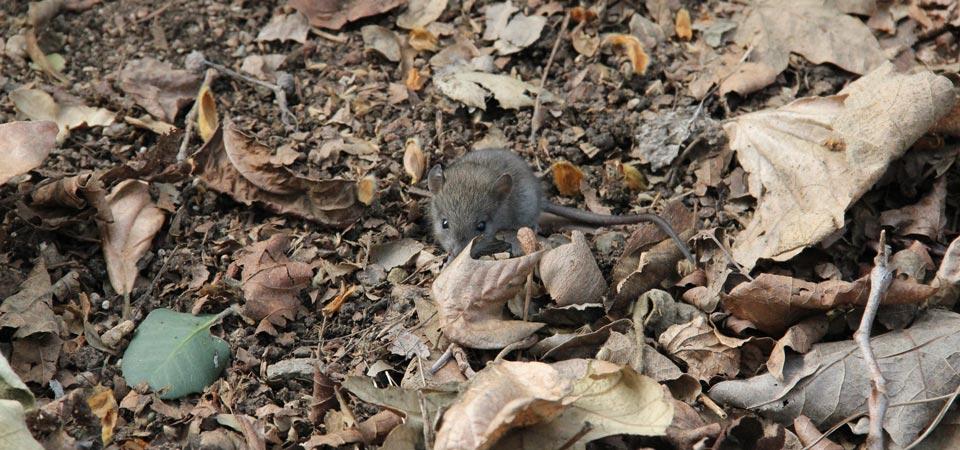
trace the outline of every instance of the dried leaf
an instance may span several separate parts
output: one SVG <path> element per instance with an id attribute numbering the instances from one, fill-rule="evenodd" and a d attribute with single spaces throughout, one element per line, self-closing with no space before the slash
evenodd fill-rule
<path id="1" fill-rule="evenodd" d="M 57 321 L 57 317 L 52 310 L 52 299 L 51 281 L 42 257 L 33 268 L 28 277 L 22 284 L 19 292 L 5 299 L 0 306 L 0 329 L 11 328 L 15 330 L 11 337 L 15 340 L 25 338 L 35 334 L 59 334 L 60 328 Z"/>
<path id="2" fill-rule="evenodd" d="M 158 135 L 164 135 L 172 133 L 176 131 L 177 127 L 171 124 L 155 119 L 148 115 L 145 114 L 138 118 L 127 116 L 123 117 L 125 122 L 136 127 L 149 130 Z"/>
<path id="3" fill-rule="evenodd" d="M 211 91 L 207 85 L 203 85 L 200 90 L 197 96 L 198 107 L 197 112 L 197 123 L 199 135 L 205 143 L 209 141 L 219 127 L 219 118 L 217 113 L 215 100 Z"/>
<path id="4" fill-rule="evenodd" d="M 260 42 L 265 41 L 294 41 L 302 44 L 306 43 L 307 37 L 309 30 L 309 25 L 306 17 L 302 14 L 296 12 L 291 14 L 285 15 L 274 16 L 264 28 L 263 27 L 257 36 L 256 41 Z"/>
<path id="5" fill-rule="evenodd" d="M 503 319 L 503 305 L 523 287 L 527 277 L 541 258 L 542 252 L 511 259 L 494 261 L 472 259 L 470 253 L 474 243 L 470 243 L 437 277 L 432 285 L 432 297 L 439 306 L 439 315 L 443 332 L 452 341 L 468 347 L 482 349 L 499 349 L 530 336 L 545 324 Z"/>
<path id="6" fill-rule="evenodd" d="M 489 41 L 494 41 L 498 39 L 501 33 L 507 26 L 510 16 L 518 10 L 510 1 L 490 4 L 486 7 L 485 14 L 485 25 L 483 39 Z"/>
<path id="7" fill-rule="evenodd" d="M 521 13 L 513 16 L 505 28 L 501 30 L 498 34 L 499 39 L 494 43 L 494 47 L 500 55 L 507 55 L 516 53 L 530 46 L 539 38 L 543 28 L 546 23 L 546 17 L 535 15 L 530 17 Z"/>
<path id="8" fill-rule="evenodd" d="M 571 43 L 575 50 L 580 54 L 589 58 L 594 56 L 600 47 L 600 37 L 594 34 L 590 34 L 582 28 L 577 27 L 570 34 Z"/>
<path id="9" fill-rule="evenodd" d="M 497 100 L 502 108 L 509 109 L 518 109 L 522 107 L 533 107 L 536 95 L 542 90 L 530 84 L 505 75 L 499 75 L 480 72 L 466 71 L 447 74 L 435 77 L 435 84 L 444 94 L 469 106 L 485 110 L 487 97 L 491 95 Z M 541 103 L 554 103 L 559 101 L 550 91 L 543 90 L 541 96 Z"/>
<path id="10" fill-rule="evenodd" d="M 313 275 L 311 266 L 303 262 L 291 261 L 285 253 L 289 246 L 289 236 L 277 233 L 266 240 L 255 243 L 249 246 L 237 263 L 242 269 L 241 279 L 245 302 L 243 311 L 245 315 L 255 320 L 262 320 L 281 327 L 286 325 L 287 321 L 294 319 L 300 306 L 299 293 L 309 285 Z"/>
<path id="11" fill-rule="evenodd" d="M 3 155 L 3 163 L 0 167 L 0 184 L 4 184 L 12 178 L 30 171 L 40 166 L 49 154 L 56 147 L 57 123 L 50 121 L 39 121 L 35 122 L 13 122 L 0 124 L 0 155 Z"/>
<path id="12" fill-rule="evenodd" d="M 410 0 L 407 10 L 398 17 L 396 23 L 400 28 L 409 29 L 423 28 L 438 19 L 447 6 L 448 0 Z"/>
<path id="13" fill-rule="evenodd" d="M 407 88 L 413 91 L 418 91 L 422 89 L 429 77 L 428 75 L 425 75 L 415 68 L 411 67 L 407 72 L 407 76 L 404 83 Z"/>
<path id="14" fill-rule="evenodd" d="M 54 121 L 60 129 L 57 138 L 57 143 L 62 143 L 69 135 L 70 130 L 86 126 L 90 127 L 97 126 L 107 126 L 113 123 L 115 114 L 103 108 L 94 108 L 83 105 L 60 105 L 47 93 L 38 89 L 19 88 L 9 94 L 17 109 L 30 119 L 34 121 Z"/>
<path id="15" fill-rule="evenodd" d="M 583 179 L 583 175 L 582 171 L 570 162 L 566 161 L 557 161 L 550 166 L 554 184 L 561 195 L 568 196 L 575 196 L 580 193 L 580 184 Z"/>
<path id="16" fill-rule="evenodd" d="M 361 32 L 365 49 L 376 51 L 392 62 L 396 62 L 400 61 L 401 55 L 400 43 L 396 34 L 391 30 L 381 26 L 375 25 L 367 25 L 361 28 Z"/>
<path id="17" fill-rule="evenodd" d="M 563 245 L 545 252 L 539 264 L 540 276 L 551 297 L 558 305 L 563 306 L 575 304 L 600 303 L 607 290 L 607 286 L 602 274 L 583 234 L 578 231 L 573 231 L 571 238 L 571 243 Z"/>
<path id="18" fill-rule="evenodd" d="M 698 316 L 688 323 L 670 326 L 664 333 L 659 336 L 659 343 L 667 354 L 686 363 L 688 368 L 687 373 L 709 383 L 714 377 L 721 376 L 727 378 L 733 378 L 740 372 L 741 345 L 747 341 L 724 336 L 711 326 L 702 316 Z"/>
<path id="19" fill-rule="evenodd" d="M 341 284 L 340 292 L 329 302 L 322 308 L 321 312 L 326 316 L 331 316 L 340 310 L 344 302 L 353 295 L 357 288 L 357 286 L 351 286 L 348 288 L 343 284 Z"/>
<path id="20" fill-rule="evenodd" d="M 226 119 L 220 131 L 195 155 L 201 180 L 213 189 L 230 195 L 239 202 L 249 205 L 256 201 L 277 212 L 291 214 L 332 226 L 345 226 L 350 224 L 359 216 L 361 208 L 357 203 L 356 183 L 351 180 L 332 179 L 328 180 L 317 180 L 295 175 L 284 167 L 272 163 L 273 151 L 240 132 L 230 119 Z"/>
<path id="21" fill-rule="evenodd" d="M 734 258 L 747 269 L 752 268 L 760 257 L 782 261 L 788 259 L 843 227 L 845 210 L 875 183 L 885 171 L 890 162 L 898 157 L 952 106 L 952 83 L 927 71 L 912 75 L 897 74 L 891 64 L 884 64 L 880 68 L 849 85 L 837 96 L 801 99 L 775 110 L 765 110 L 740 116 L 724 128 L 743 168 L 751 174 L 749 191 L 758 201 L 757 211 L 747 228 L 737 236 L 733 251 Z M 843 143 L 843 149 L 837 150 L 836 142 Z"/>
<path id="22" fill-rule="evenodd" d="M 168 62 L 161 62 L 153 58 L 148 57 L 129 61 L 119 73 L 120 88 L 154 117 L 169 123 L 174 122 L 181 108 L 195 99 L 197 91 L 201 83 L 200 76 L 186 70 L 176 69 Z"/>
<path id="23" fill-rule="evenodd" d="M 94 389 L 94 393 L 87 399 L 87 403 L 92 413 L 100 419 L 101 427 L 101 437 L 104 444 L 109 444 L 113 436 L 113 431 L 117 423 L 118 413 L 118 406 L 112 389 L 98 384 Z"/>
<path id="24" fill-rule="evenodd" d="M 47 55 L 45 55 L 38 45 L 37 37 L 34 28 L 29 27 L 24 34 L 26 51 L 30 57 L 32 62 L 44 72 L 61 83 L 65 84 L 69 81 L 51 62 Z"/>
<path id="25" fill-rule="evenodd" d="M 624 184 L 630 189 L 634 191 L 644 191 L 648 189 L 649 184 L 645 176 L 637 169 L 633 165 L 618 163 L 617 166 L 618 171 L 624 179 Z"/>
<path id="26" fill-rule="evenodd" d="M 273 83 L 277 81 L 277 72 L 285 61 L 286 56 L 281 54 L 269 54 L 265 55 L 249 55 L 243 59 L 240 70 L 250 74 L 259 79 Z"/>
<path id="27" fill-rule="evenodd" d="M 373 175 L 367 175 L 356 182 L 356 195 L 359 202 L 365 205 L 371 205 L 376 197 L 378 179 Z"/>
<path id="28" fill-rule="evenodd" d="M 310 25 L 317 27 L 335 30 L 342 28 L 346 23 L 386 12 L 406 3 L 407 0 L 288 0 L 287 5 L 295 9 L 308 18 Z"/>
<path id="29" fill-rule="evenodd" d="M 649 58 L 638 38 L 632 35 L 622 34 L 611 34 L 604 38 L 602 44 L 604 46 L 611 45 L 625 52 L 631 63 L 632 72 L 641 75 L 645 75 L 650 62 Z"/>
<path id="30" fill-rule="evenodd" d="M 933 189 L 916 203 L 899 209 L 883 211 L 880 216 L 880 225 L 895 228 L 898 234 L 902 236 L 918 235 L 926 237 L 935 242 L 940 241 L 946 225 L 945 209 L 946 205 L 947 185 L 946 177 L 942 176 L 934 181 Z"/>
<path id="31" fill-rule="evenodd" d="M 403 160 L 404 169 L 411 178 L 410 184 L 417 184 L 421 179 L 428 164 L 427 156 L 421 149 L 419 138 L 408 138 L 405 144 Z"/>
<path id="32" fill-rule="evenodd" d="M 787 355 L 786 351 L 788 347 L 801 354 L 807 353 L 815 343 L 819 342 L 827 333 L 829 324 L 825 316 L 817 315 L 804 320 L 788 329 L 784 336 L 778 340 L 766 364 L 769 372 L 782 382 L 783 378 L 783 366 Z"/>
<path id="33" fill-rule="evenodd" d="M 426 29 L 420 28 L 412 28 L 408 35 L 408 44 L 414 49 L 418 51 L 426 51 L 435 52 L 439 49 L 438 45 L 439 41 L 438 37 Z"/>
<path id="34" fill-rule="evenodd" d="M 423 250 L 424 245 L 416 240 L 408 238 L 398 240 L 377 245 L 371 247 L 368 256 L 368 264 L 377 264 L 387 271 L 397 267 L 404 266 L 415 256 Z"/>
<path id="35" fill-rule="evenodd" d="M 137 262 L 150 249 L 153 238 L 163 225 L 164 219 L 164 212 L 156 207 L 150 197 L 147 183 L 139 180 L 125 180 L 113 188 L 106 200 L 114 220 L 110 223 L 99 222 L 103 250 L 110 282 L 116 292 L 125 296 L 132 292 L 139 272 Z"/>
<path id="36" fill-rule="evenodd" d="M 686 8 L 682 8 L 676 13 L 675 27 L 675 31 L 678 38 L 689 41 L 692 37 L 692 33 L 691 20 L 689 12 Z"/>

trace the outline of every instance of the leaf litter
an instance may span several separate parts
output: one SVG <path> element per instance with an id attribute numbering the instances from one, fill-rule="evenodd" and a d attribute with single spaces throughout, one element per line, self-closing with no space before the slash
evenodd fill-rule
<path id="1" fill-rule="evenodd" d="M 0 61 L 7 102 L 0 102 L 0 149 L 3 157 L 0 331 L 9 338 L 0 368 L 0 425 L 17 448 L 82 446 L 254 448 L 356 444 L 365 448 L 696 448 L 793 448 L 834 443 L 863 443 L 871 379 L 852 340 L 869 293 L 881 229 L 886 233 L 893 279 L 878 310 L 872 343 L 891 395 L 883 427 L 896 446 L 907 446 L 932 426 L 930 444 L 956 441 L 951 403 L 959 381 L 946 371 L 958 290 L 956 180 L 956 8 L 943 2 L 716 2 L 692 8 L 672 0 L 570 6 L 560 2 L 334 1 L 300 0 L 222 5 L 187 0 L 164 5 L 48 1 L 0 5 Z M 691 265 L 659 229 L 648 224 L 600 228 L 542 222 L 538 233 L 501 233 L 489 256 L 451 259 L 428 237 L 426 169 L 486 145 L 521 153 L 541 178 L 548 200 L 606 214 L 657 213 L 670 223 L 698 256 Z"/>

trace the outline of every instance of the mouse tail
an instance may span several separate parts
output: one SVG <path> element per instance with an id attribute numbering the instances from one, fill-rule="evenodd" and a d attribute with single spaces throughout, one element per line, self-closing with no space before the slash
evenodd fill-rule
<path id="1" fill-rule="evenodd" d="M 686 259 L 695 264 L 695 260 L 686 244 L 679 236 L 669 223 L 657 215 L 648 213 L 631 215 L 603 215 L 555 204 L 546 200 L 542 206 L 542 211 L 568 219 L 577 223 L 595 226 L 627 225 L 648 222 L 654 223 L 673 240 Z"/>

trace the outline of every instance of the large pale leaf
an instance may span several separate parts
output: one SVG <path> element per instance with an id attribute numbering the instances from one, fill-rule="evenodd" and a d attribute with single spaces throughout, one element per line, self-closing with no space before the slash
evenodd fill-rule
<path id="1" fill-rule="evenodd" d="M 947 78 L 926 72 L 909 75 L 896 73 L 892 64 L 885 64 L 851 84 L 835 96 L 803 98 L 778 109 L 760 111 L 739 117 L 724 127 L 740 163 L 749 174 L 749 191 L 758 201 L 757 211 L 747 228 L 737 236 L 734 246 L 734 259 L 747 268 L 752 268 L 760 257 L 781 261 L 789 259 L 804 249 L 843 227 L 845 210 L 877 181 L 892 161 L 898 158 L 924 133 L 954 105 L 953 85 Z"/>
<path id="2" fill-rule="evenodd" d="M 51 121 L 41 121 L 37 122 L 15 122 L 0 124 L 0 162 L 0 184 L 4 184 L 13 177 L 27 172 L 39 166 L 56 146 L 56 138 L 58 131 L 56 123 Z"/>
<path id="3" fill-rule="evenodd" d="M 492 95 L 504 109 L 518 109 L 522 107 L 533 107 L 536 95 L 541 89 L 528 83 L 509 76 L 471 71 L 464 71 L 451 73 L 436 77 L 434 81 L 437 87 L 446 95 L 467 105 L 485 110 L 487 97 Z M 540 97 L 543 103 L 557 102 L 558 98 L 544 89 Z"/>
<path id="4" fill-rule="evenodd" d="M 109 277 L 112 286 L 120 295 L 126 295 L 132 292 L 138 273 L 137 262 L 149 249 L 153 238 L 163 225 L 164 214 L 151 200 L 147 183 L 139 180 L 125 180 L 116 186 L 106 198 L 114 220 L 110 223 L 100 223 L 101 238 Z"/>
<path id="5" fill-rule="evenodd" d="M 23 405 L 17 401 L 13 400 L 0 400 L 0 448 L 8 449 L 29 450 L 42 450 L 43 448 L 33 437 L 26 425 Z"/>
<path id="6" fill-rule="evenodd" d="M 213 315 L 195 316 L 166 309 L 157 309 L 152 311 L 139 326 L 133 339 L 124 354 L 121 366 L 124 378 L 131 387 L 146 381 L 154 391 L 164 391 L 159 397 L 165 399 L 178 398 L 193 393 L 201 392 L 219 376 L 230 360 L 230 348 L 224 340 L 210 334 L 209 329 L 221 317 Z"/>
<path id="7" fill-rule="evenodd" d="M 870 374 L 855 341 L 814 344 L 810 352 L 802 356 L 788 355 L 783 368 L 783 382 L 768 373 L 748 379 L 719 382 L 710 391 L 710 397 L 726 404 L 751 410 L 782 423 L 790 423 L 801 414 L 807 416 L 822 430 L 840 422 L 855 412 L 865 412 L 870 394 Z M 933 309 L 928 311 L 909 328 L 872 338 L 871 344 L 885 379 L 890 406 L 885 416 L 884 427 L 896 444 L 903 446 L 914 440 L 935 419 L 945 400 L 935 398 L 953 393 L 960 382 L 960 374 L 956 370 L 960 344 L 960 315 L 948 311 Z"/>
<path id="8" fill-rule="evenodd" d="M 69 135 L 70 130 L 85 126 L 108 126 L 114 122 L 115 113 L 103 108 L 95 108 L 80 104 L 61 105 L 49 94 L 39 89 L 20 88 L 12 91 L 9 95 L 17 109 L 27 117 L 34 121 L 52 121 L 56 123 L 59 129 L 56 139 L 57 143 L 62 143 Z"/>
<path id="9" fill-rule="evenodd" d="M 0 400 L 14 400 L 20 403 L 24 409 L 32 409 L 35 405 L 35 399 L 32 393 L 26 385 L 17 375 L 13 370 L 5 357 L 0 353 Z"/>

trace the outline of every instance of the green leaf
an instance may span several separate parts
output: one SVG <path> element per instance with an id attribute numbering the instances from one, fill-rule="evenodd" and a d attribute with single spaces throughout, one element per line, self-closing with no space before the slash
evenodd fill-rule
<path id="1" fill-rule="evenodd" d="M 4 356 L 0 353 L 0 399 L 17 401 L 27 410 L 32 409 L 35 405 L 35 399 L 32 393 L 28 388 L 13 370 Z"/>
<path id="2" fill-rule="evenodd" d="M 204 388 L 212 383 L 229 363 L 230 349 L 225 341 L 208 333 L 210 327 L 221 319 L 223 315 L 210 315 L 196 316 L 167 309 L 157 309 L 152 311 L 139 326 L 135 335 L 123 356 L 122 367 L 123 376 L 131 387 L 146 381 L 152 389 L 161 393 L 160 398 L 167 399 L 179 398 L 189 394 L 202 392 Z"/>
<path id="3" fill-rule="evenodd" d="M 23 406 L 20 402 L 12 400 L 0 400 L 0 448 L 7 449 L 38 450 L 44 449 L 32 436 L 26 425 Z"/>

